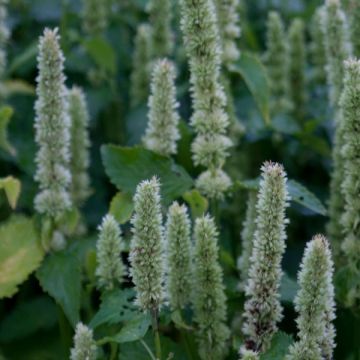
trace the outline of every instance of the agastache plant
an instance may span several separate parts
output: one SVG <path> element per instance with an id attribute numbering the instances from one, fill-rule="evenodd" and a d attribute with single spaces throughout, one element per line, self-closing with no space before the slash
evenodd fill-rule
<path id="1" fill-rule="evenodd" d="M 176 201 L 169 208 L 165 234 L 166 244 L 167 274 L 167 291 L 170 305 L 173 310 L 182 309 L 189 303 L 189 294 L 191 293 L 192 279 L 191 267 L 192 261 L 192 247 L 190 235 L 190 221 L 187 209 L 185 205 L 179 205 Z"/>
<path id="2" fill-rule="evenodd" d="M 257 212 L 256 208 L 257 200 L 257 195 L 256 191 L 251 191 L 248 198 L 245 219 L 243 223 L 243 227 L 241 233 L 241 245 L 242 249 L 241 256 L 239 257 L 237 266 L 240 274 L 240 282 L 239 286 L 240 290 L 244 290 L 247 282 L 249 269 L 250 265 L 250 258 L 252 253 L 254 236 L 256 228 L 256 216 Z"/>
<path id="3" fill-rule="evenodd" d="M 242 348 L 240 351 L 240 360 L 259 360 L 260 358 L 258 353 L 251 350 L 249 350 Z"/>
<path id="4" fill-rule="evenodd" d="M 312 18 L 310 30 L 311 36 L 310 52 L 312 63 L 314 68 L 314 72 L 313 76 L 314 82 L 322 84 L 326 83 L 326 63 L 325 36 L 323 28 L 325 12 L 324 6 L 322 6 L 317 8 Z"/>
<path id="5" fill-rule="evenodd" d="M 82 323 L 78 323 L 75 330 L 74 341 L 74 345 L 71 350 L 70 359 L 73 360 L 97 360 L 97 347 L 95 341 L 93 337 L 93 331 L 88 327 Z"/>
<path id="6" fill-rule="evenodd" d="M 206 215 L 196 220 L 194 232 L 194 238 L 195 242 L 194 251 L 193 280 L 195 285 L 193 289 L 193 295 L 194 317 L 197 324 L 197 334 L 199 345 L 199 354 L 203 360 L 218 360 L 223 358 L 226 353 L 226 342 L 230 335 L 229 330 L 226 324 L 226 296 L 224 290 L 222 270 L 218 261 L 218 247 L 217 243 L 218 233 L 214 221 L 210 216 Z"/>
<path id="7" fill-rule="evenodd" d="M 285 249 L 285 242 L 286 236 L 285 227 L 288 222 L 285 213 L 289 198 L 286 186 L 287 180 L 283 166 L 277 163 L 267 162 L 262 167 L 262 177 L 258 197 L 257 208 L 256 227 L 247 285 L 245 291 L 247 299 L 245 303 L 244 325 L 243 330 L 246 337 L 245 349 L 262 352 L 268 348 L 272 338 L 278 328 L 277 324 L 282 318 L 282 307 L 280 301 L 279 287 L 282 275 L 281 262 Z"/>
<path id="8" fill-rule="evenodd" d="M 171 30 L 172 8 L 172 0 L 150 0 L 148 6 L 150 20 L 151 30 L 152 58 L 160 58 L 171 55 L 174 46 L 173 35 Z"/>
<path id="9" fill-rule="evenodd" d="M 35 199 L 35 207 L 38 212 L 52 218 L 58 218 L 71 207 L 71 199 L 69 190 L 71 182 L 71 175 L 69 170 L 70 160 L 70 120 L 68 113 L 67 91 L 65 87 L 64 64 L 64 57 L 60 48 L 58 30 L 46 29 L 40 38 L 39 45 L 37 87 L 36 91 L 37 97 L 35 105 L 36 119 L 35 117 L 36 142 L 38 146 L 38 151 L 36 157 L 36 171 L 35 178 L 39 185 L 39 191 Z"/>
<path id="10" fill-rule="evenodd" d="M 176 142 L 181 137 L 178 128 L 179 123 L 178 104 L 176 99 L 175 76 L 175 68 L 172 62 L 164 59 L 157 61 L 153 68 L 150 90 L 150 95 L 148 103 L 149 111 L 148 115 L 149 121 L 143 141 L 146 148 L 165 156 L 176 154 L 177 148 Z"/>
<path id="11" fill-rule="evenodd" d="M 302 119 L 304 115 L 306 98 L 306 85 L 305 81 L 306 59 L 305 36 L 305 25 L 302 19 L 295 19 L 291 24 L 288 37 L 289 45 L 289 56 L 290 62 L 289 66 L 290 82 L 290 94 L 292 103 L 294 107 L 294 113 L 297 118 Z"/>
<path id="12" fill-rule="evenodd" d="M 360 4 L 358 0 L 350 0 L 350 12 L 349 10 L 350 18 L 350 29 L 351 41 L 353 45 L 353 49 L 355 57 L 360 57 Z"/>
<path id="13" fill-rule="evenodd" d="M 221 41 L 222 47 L 222 59 L 224 64 L 230 64 L 238 60 L 240 56 L 240 52 L 238 48 L 237 41 L 241 34 L 241 30 L 239 24 L 239 0 L 215 0 L 215 2 L 217 9 L 218 24 L 220 32 Z"/>
<path id="14" fill-rule="evenodd" d="M 360 277 L 360 261 L 359 242 L 360 230 L 358 225 L 360 217 L 360 201 L 357 194 L 360 190 L 360 181 L 359 168 L 360 162 L 359 158 L 360 154 L 360 145 L 358 140 L 360 133 L 360 121 L 359 117 L 360 107 L 360 60 L 351 59 L 345 62 L 345 71 L 344 90 L 341 97 L 340 103 L 342 115 L 342 129 L 343 139 L 342 154 L 344 170 L 344 175 L 342 181 L 342 193 L 345 199 L 344 211 L 342 215 L 341 222 L 343 229 L 343 236 L 342 249 L 346 256 L 346 261 L 355 277 Z M 347 295 L 346 301 L 348 306 L 352 306 L 358 302 L 360 298 L 360 286 L 353 285 L 352 289 Z"/>
<path id="15" fill-rule="evenodd" d="M 274 11 L 269 13 L 267 24 L 266 43 L 267 49 L 265 55 L 265 62 L 269 79 L 269 83 L 272 97 L 271 104 L 271 109 L 274 114 L 287 112 L 293 109 L 289 96 L 290 89 L 289 88 L 289 48 L 285 33 L 285 27 L 282 19 L 278 13 Z"/>
<path id="16" fill-rule="evenodd" d="M 151 32 L 151 27 L 147 24 L 143 24 L 138 27 L 137 32 L 135 39 L 134 46 L 134 51 L 132 63 L 133 65 L 131 76 L 130 90 L 131 102 L 132 107 L 135 107 L 146 102 L 149 94 L 150 76 L 151 50 L 151 40 L 150 36 Z"/>
<path id="17" fill-rule="evenodd" d="M 225 111 L 226 103 L 226 98 L 223 88 L 220 83 L 221 50 L 219 32 L 213 0 L 181 0 L 181 26 L 189 63 L 193 111 L 191 123 L 195 130 L 196 137 L 192 145 L 193 159 L 195 165 L 207 168 L 205 172 L 201 173 L 196 183 L 197 188 L 206 196 L 212 199 L 222 199 L 231 184 L 231 180 L 222 168 L 228 155 L 228 150 L 232 144 L 227 135 L 229 120 Z"/>
<path id="18" fill-rule="evenodd" d="M 72 199 L 74 203 L 81 205 L 88 197 L 90 193 L 90 181 L 88 171 L 90 161 L 89 156 L 89 149 L 90 143 L 88 131 L 89 121 L 89 116 L 85 96 L 81 88 L 74 87 L 68 91 L 69 112 L 71 123 L 70 131 L 71 133 L 70 149 L 71 155 L 71 159 L 70 163 L 72 179 L 71 187 Z"/>
<path id="19" fill-rule="evenodd" d="M 99 235 L 96 247 L 97 257 L 96 256 L 97 263 L 96 272 L 95 272 L 97 279 L 99 288 L 101 289 L 110 290 L 121 283 L 125 274 L 125 267 L 121 258 L 121 254 L 123 247 L 120 228 L 115 219 L 112 215 L 108 214 L 103 219 L 99 229 Z"/>
<path id="20" fill-rule="evenodd" d="M 7 53 L 6 48 L 10 33 L 6 23 L 7 17 L 7 7 L 8 1 L 6 0 L 0 0 L 0 80 L 3 76 L 5 71 L 7 58 Z"/>
<path id="21" fill-rule="evenodd" d="M 108 22 L 108 2 L 105 0 L 82 0 L 83 4 L 82 12 L 83 24 L 83 28 L 85 32 L 91 36 L 99 35 L 106 29 Z"/>
<path id="22" fill-rule="evenodd" d="M 333 274 L 333 264 L 330 250 L 328 242 L 322 235 L 317 235 L 307 245 L 305 250 L 298 277 L 298 281 L 300 288 L 295 299 L 295 308 L 298 313 L 297 323 L 298 331 L 298 341 L 290 347 L 289 354 L 285 360 L 301 360 L 305 359 L 318 360 L 329 360 L 333 359 L 333 351 L 335 347 L 335 330 L 332 322 L 335 318 L 334 288 L 332 280 Z"/>

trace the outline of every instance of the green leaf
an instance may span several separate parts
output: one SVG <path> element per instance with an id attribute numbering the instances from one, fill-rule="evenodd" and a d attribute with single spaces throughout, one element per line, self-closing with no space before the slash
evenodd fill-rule
<path id="1" fill-rule="evenodd" d="M 43 290 L 53 297 L 56 302 L 61 306 L 70 323 L 74 326 L 79 322 L 81 286 L 81 272 L 79 260 L 74 254 L 66 250 L 61 252 L 53 253 L 47 257 L 37 272 L 37 277 Z"/>
<path id="2" fill-rule="evenodd" d="M 12 208 L 15 209 L 17 204 L 21 189 L 21 182 L 17 179 L 11 176 L 9 176 L 5 178 L 0 178 L 0 189 L 4 189 L 6 195 L 9 203 Z"/>
<path id="3" fill-rule="evenodd" d="M 26 47 L 24 51 L 14 58 L 12 62 L 9 65 L 8 70 L 9 74 L 11 74 L 15 72 L 19 69 L 21 69 L 25 67 L 30 64 L 36 64 L 36 58 L 38 51 L 38 45 L 37 41 L 32 42 L 28 47 Z"/>
<path id="4" fill-rule="evenodd" d="M 327 212 L 325 207 L 317 197 L 305 187 L 301 184 L 294 180 L 288 180 L 288 189 L 292 200 L 300 204 L 316 213 L 320 214 L 325 216 Z"/>
<path id="5" fill-rule="evenodd" d="M 40 330 L 49 329 L 53 327 L 57 324 L 57 312 L 56 307 L 49 297 L 45 296 L 30 299 L 25 302 L 22 302 L 4 317 L 0 325 L 0 342 L 8 342 L 26 337 Z"/>
<path id="6" fill-rule="evenodd" d="M 284 359 L 288 352 L 289 345 L 290 346 L 293 342 L 293 340 L 291 336 L 281 331 L 277 333 L 273 337 L 270 348 L 265 354 L 260 357 L 260 360 L 277 360 Z"/>
<path id="7" fill-rule="evenodd" d="M 114 342 L 121 343 L 132 342 L 140 339 L 144 337 L 151 323 L 151 318 L 149 313 L 141 313 L 124 324 L 122 328 L 119 333 L 109 339 Z"/>
<path id="8" fill-rule="evenodd" d="M 44 256 L 44 251 L 41 246 L 33 224 L 32 220 L 21 216 L 12 217 L 12 218 L 0 227 L 0 298 L 9 297 L 16 293 L 20 284 L 25 281 L 32 272 L 38 268 Z"/>
<path id="9" fill-rule="evenodd" d="M 200 194 L 198 190 L 194 189 L 190 191 L 188 191 L 183 194 L 183 199 L 187 202 L 190 207 L 193 218 L 196 218 L 201 216 L 207 211 L 208 207 L 208 200 Z"/>
<path id="10" fill-rule="evenodd" d="M 16 154 L 16 149 L 10 144 L 8 140 L 7 127 L 13 115 L 13 108 L 12 108 L 8 106 L 2 106 L 0 109 L 0 148 L 1 148 L 5 151 L 9 152 L 11 155 L 15 156 Z"/>
<path id="11" fill-rule="evenodd" d="M 92 327 L 94 329 L 99 326 L 103 324 L 117 324 L 123 321 L 129 320 L 134 317 L 138 310 L 134 304 L 134 291 L 131 289 L 117 289 L 110 292 L 107 292 L 103 294 L 99 311 L 95 315 L 88 326 Z"/>
<path id="12" fill-rule="evenodd" d="M 241 56 L 239 60 L 236 64 L 230 66 L 229 69 L 232 72 L 239 74 L 244 80 L 246 84 L 253 96 L 262 115 L 264 119 L 266 124 L 270 124 L 270 117 L 269 102 L 270 96 L 269 83 L 265 68 L 257 55 L 246 52 L 242 52 Z"/>
<path id="13" fill-rule="evenodd" d="M 291 278 L 285 273 L 282 278 L 281 283 L 280 291 L 281 297 L 281 301 L 285 302 L 292 303 L 296 295 L 299 288 L 299 287 L 296 280 Z"/>
<path id="14" fill-rule="evenodd" d="M 116 56 L 114 51 L 111 45 L 104 39 L 100 37 L 96 37 L 88 40 L 84 43 L 85 48 L 94 61 L 99 67 L 104 69 L 111 74 L 115 74 L 116 70 Z"/>
<path id="15" fill-rule="evenodd" d="M 5 97 L 9 97 L 13 95 L 25 95 L 34 96 L 35 94 L 35 87 L 27 82 L 23 80 L 19 79 L 12 79 L 4 82 L 4 95 Z"/>
<path id="16" fill-rule="evenodd" d="M 311 210 L 315 213 L 325 216 L 327 212 L 326 209 L 319 199 L 303 185 L 294 180 L 288 180 L 288 191 L 292 201 L 297 203 Z M 253 179 L 238 181 L 236 182 L 236 186 L 243 189 L 255 191 L 259 191 L 260 178 L 255 178 L 257 179 Z"/>
<path id="17" fill-rule="evenodd" d="M 105 170 L 111 181 L 121 191 L 129 193 L 133 195 L 138 184 L 143 180 L 149 179 L 155 176 L 159 177 L 161 185 L 161 193 L 164 203 L 168 204 L 172 201 L 180 196 L 192 186 L 193 182 L 191 178 L 185 170 L 170 159 L 140 147 L 131 148 L 112 145 L 103 145 L 101 149 L 102 159 Z"/>
<path id="18" fill-rule="evenodd" d="M 174 323 L 179 329 L 193 330 L 193 329 L 190 325 L 186 324 L 185 320 L 183 318 L 180 310 L 177 310 L 171 313 L 171 319 Z"/>
<path id="19" fill-rule="evenodd" d="M 111 201 L 110 206 L 109 213 L 114 216 L 115 219 L 121 224 L 123 224 L 130 220 L 131 217 L 134 209 L 134 205 L 132 200 L 132 196 L 126 193 L 118 192 L 113 198 Z"/>

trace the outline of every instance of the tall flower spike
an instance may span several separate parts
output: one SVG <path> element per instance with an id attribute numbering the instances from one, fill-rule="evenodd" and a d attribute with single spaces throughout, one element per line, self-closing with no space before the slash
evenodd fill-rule
<path id="1" fill-rule="evenodd" d="M 189 295 L 191 291 L 191 280 L 192 276 L 191 271 L 191 267 L 192 247 L 190 237 L 190 222 L 186 206 L 174 202 L 169 209 L 168 213 L 168 217 L 166 225 L 166 230 L 167 264 L 168 273 L 167 278 L 167 290 L 171 307 L 173 310 L 184 308 L 189 302 Z"/>
<path id="2" fill-rule="evenodd" d="M 240 282 L 239 289 L 244 290 L 247 282 L 250 265 L 250 259 L 252 252 L 254 236 L 256 228 L 256 214 L 257 194 L 255 191 L 251 191 L 248 198 L 247 205 L 245 220 L 243 223 L 243 228 L 241 233 L 242 247 L 242 251 L 241 255 L 238 260 L 238 267 L 240 275 Z"/>
<path id="3" fill-rule="evenodd" d="M 74 346 L 71 350 L 70 360 L 96 360 L 97 356 L 97 347 L 95 341 L 93 337 L 93 331 L 85 325 L 79 322 L 76 327 L 74 339 Z"/>
<path id="4" fill-rule="evenodd" d="M 346 19 L 339 0 L 326 0 L 325 7 L 325 12 L 323 28 L 325 35 L 325 44 L 327 63 L 327 81 L 330 87 L 330 100 L 333 106 L 337 107 L 342 90 L 343 85 L 344 71 L 343 61 L 351 56 L 351 45 L 349 41 L 349 36 Z"/>
<path id="5" fill-rule="evenodd" d="M 305 32 L 305 26 L 302 19 L 294 19 L 289 30 L 289 55 L 290 63 L 289 67 L 290 79 L 290 88 L 291 100 L 293 104 L 296 117 L 303 119 L 305 109 L 304 109 L 306 98 L 305 69 L 306 65 Z"/>
<path id="6" fill-rule="evenodd" d="M 345 199 L 344 211 L 341 220 L 343 227 L 343 236 L 345 238 L 342 244 L 342 248 L 346 255 L 346 261 L 354 273 L 355 277 L 360 277 L 360 246 L 359 242 L 360 230 L 358 226 L 359 221 L 360 201 L 357 194 L 360 190 L 360 176 L 359 172 L 360 160 L 360 145 L 358 140 L 360 135 L 360 118 L 359 120 L 360 105 L 359 101 L 360 95 L 360 60 L 353 59 L 345 62 L 345 73 L 344 90 L 341 97 L 340 103 L 342 114 L 342 132 L 343 138 L 342 155 L 344 170 L 342 181 L 342 192 Z M 347 305 L 351 306 L 360 301 L 360 287 L 355 285 L 347 297 Z"/>
<path id="7" fill-rule="evenodd" d="M 207 215 L 196 220 L 194 232 L 195 243 L 194 254 L 194 263 L 193 276 L 195 287 L 193 293 L 194 314 L 195 320 L 198 325 L 197 332 L 199 343 L 199 352 L 202 359 L 207 360 L 218 360 L 223 358 L 226 353 L 226 341 L 229 336 L 229 330 L 226 324 L 226 298 L 224 290 L 222 270 L 218 261 L 218 247 L 217 243 L 218 233 L 213 219 Z"/>
<path id="8" fill-rule="evenodd" d="M 350 29 L 351 41 L 353 45 L 354 54 L 356 57 L 360 57 L 360 3 L 356 0 L 351 0 L 350 3 Z"/>
<path id="9" fill-rule="evenodd" d="M 145 147 L 158 153 L 165 156 L 169 156 L 176 153 L 177 149 L 176 143 L 180 136 L 178 128 L 179 120 L 179 115 L 177 110 L 178 106 L 176 99 L 175 76 L 175 68 L 172 62 L 165 59 L 158 61 L 153 68 L 152 79 L 150 89 L 151 94 L 148 101 L 149 113 L 149 123 L 143 140 Z"/>
<path id="10" fill-rule="evenodd" d="M 7 42 L 8 40 L 10 35 L 9 30 L 6 24 L 7 16 L 7 5 L 8 1 L 6 0 L 0 0 L 0 80 L 3 76 L 5 71 L 6 65 L 6 50 Z"/>
<path id="11" fill-rule="evenodd" d="M 121 283 L 125 274 L 125 267 L 121 258 L 121 252 L 123 247 L 120 229 L 115 219 L 112 215 L 108 214 L 103 218 L 102 223 L 99 228 L 99 236 L 96 247 L 97 251 L 97 259 L 96 276 L 98 280 L 99 288 L 110 290 L 114 288 L 114 286 Z"/>
<path id="12" fill-rule="evenodd" d="M 164 57 L 170 55 L 173 49 L 173 35 L 171 29 L 172 0 L 149 0 L 149 12 L 151 28 L 152 56 L 154 58 L 159 58 Z"/>
<path id="13" fill-rule="evenodd" d="M 45 29 L 44 34 L 40 37 L 39 46 L 37 87 L 36 91 L 37 97 L 35 105 L 36 116 L 35 120 L 36 140 L 39 148 L 36 157 L 37 168 L 35 178 L 39 184 L 40 190 L 35 199 L 35 207 L 38 212 L 53 217 L 61 216 L 71 205 L 69 190 L 71 182 L 71 175 L 69 171 L 70 125 L 70 119 L 68 115 L 68 107 L 66 89 L 64 84 L 65 78 L 63 73 L 64 67 L 64 57 L 60 49 L 58 30 Z"/>
<path id="14" fill-rule="evenodd" d="M 78 87 L 74 87 L 68 92 L 69 112 L 71 123 L 71 140 L 70 145 L 71 159 L 70 163 L 71 167 L 72 183 L 71 189 L 73 203 L 81 205 L 88 197 L 90 193 L 90 181 L 88 173 L 89 163 L 89 149 L 90 143 L 88 131 L 89 117 L 85 96 L 82 90 Z"/>
<path id="15" fill-rule="evenodd" d="M 134 199 L 134 204 L 135 214 L 131 221 L 133 228 L 133 236 L 131 242 L 130 260 L 131 266 L 130 272 L 134 283 L 137 295 L 136 302 L 141 309 L 146 310 L 157 311 L 162 304 L 164 300 L 164 244 L 160 198 L 160 185 L 156 177 L 150 180 L 142 181 L 137 187 Z"/>
<path id="16" fill-rule="evenodd" d="M 108 22 L 108 1 L 104 0 L 82 0 L 83 2 L 82 16 L 83 20 L 83 28 L 85 32 L 91 36 L 97 35 L 101 33 L 106 29 Z"/>
<path id="17" fill-rule="evenodd" d="M 295 308 L 298 313 L 297 323 L 299 340 L 291 346 L 287 360 L 298 360 L 309 359 L 313 360 L 332 359 L 335 346 L 335 330 L 332 322 L 335 318 L 334 288 L 332 280 L 333 274 L 333 264 L 328 242 L 324 236 L 317 235 L 307 245 L 304 254 L 298 278 L 300 288 L 295 299 Z"/>
<path id="18" fill-rule="evenodd" d="M 223 61 L 224 64 L 230 64 L 238 60 L 240 56 L 240 52 L 237 45 L 237 41 L 240 36 L 241 32 L 239 24 L 239 0 L 215 0 L 216 5 L 217 7 L 218 23 L 221 37 Z"/>
<path id="19" fill-rule="evenodd" d="M 310 32 L 311 30 L 311 40 L 310 51 L 312 63 L 314 68 L 313 77 L 315 84 L 324 84 L 326 81 L 326 62 L 325 39 L 325 35 L 323 30 L 324 16 L 326 16 L 324 6 L 322 6 L 317 8 L 312 18 L 311 23 Z"/>
<path id="20" fill-rule="evenodd" d="M 134 45 L 133 66 L 131 77 L 130 91 L 131 99 L 131 105 L 134 107 L 144 103 L 148 97 L 149 92 L 150 76 L 151 48 L 151 37 L 150 39 L 151 28 L 148 24 L 143 24 L 138 27 Z"/>
<path id="21" fill-rule="evenodd" d="M 286 112 L 290 111 L 293 107 L 289 98 L 289 53 L 288 44 L 285 33 L 284 25 L 279 13 L 273 11 L 270 12 L 268 17 L 266 39 L 267 50 L 265 54 L 265 61 L 269 78 L 270 86 L 272 97 L 272 111 L 274 114 Z"/>
<path id="22" fill-rule="evenodd" d="M 246 336 L 246 349 L 261 352 L 268 348 L 272 338 L 277 329 L 277 324 L 282 318 L 282 307 L 280 303 L 279 289 L 282 275 L 281 262 L 285 249 L 286 232 L 285 228 L 288 221 L 285 216 L 285 212 L 289 198 L 286 186 L 286 174 L 281 164 L 266 162 L 262 167 L 262 177 L 258 196 L 256 226 L 252 253 L 250 261 L 249 279 L 245 290 L 247 298 L 245 305 L 245 321 L 243 330 Z"/>
<path id="23" fill-rule="evenodd" d="M 231 183 L 230 179 L 222 169 L 226 159 L 231 142 L 227 135 L 228 117 L 225 111 L 226 103 L 226 97 L 220 82 L 221 48 L 214 4 L 212 0 L 181 0 L 181 24 L 185 46 L 189 61 L 193 111 L 191 122 L 197 134 L 192 146 L 193 160 L 196 166 L 200 165 L 208 169 L 200 175 L 196 184 L 198 189 L 206 196 L 210 198 L 221 199 Z"/>

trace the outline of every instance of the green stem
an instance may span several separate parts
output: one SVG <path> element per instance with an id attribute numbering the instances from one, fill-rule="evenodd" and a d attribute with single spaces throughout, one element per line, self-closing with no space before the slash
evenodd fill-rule
<path id="1" fill-rule="evenodd" d="M 111 351 L 110 356 L 110 360 L 115 360 L 117 359 L 118 345 L 117 343 L 113 342 L 110 345 L 111 349 L 110 347 Z"/>
<path id="2" fill-rule="evenodd" d="M 159 330 L 158 323 L 157 309 L 155 308 L 156 309 L 152 309 L 151 313 L 152 319 L 152 325 L 154 333 L 154 339 L 156 352 L 156 356 L 157 360 L 161 360 L 161 346 Z"/>
<path id="3" fill-rule="evenodd" d="M 72 330 L 70 325 L 62 309 L 59 305 L 57 305 L 58 321 L 60 333 L 61 338 L 65 355 L 65 358 L 68 358 L 70 354 L 70 350 L 72 343 Z"/>
<path id="4" fill-rule="evenodd" d="M 140 341 L 141 343 L 144 347 L 148 353 L 152 360 L 156 360 L 156 359 L 150 348 L 148 346 L 145 341 L 141 339 Z"/>
<path id="5" fill-rule="evenodd" d="M 210 206 L 211 208 L 211 212 L 214 218 L 215 222 L 216 225 L 218 229 L 220 228 L 220 224 L 219 207 L 219 203 L 217 199 L 212 199 L 211 202 Z"/>

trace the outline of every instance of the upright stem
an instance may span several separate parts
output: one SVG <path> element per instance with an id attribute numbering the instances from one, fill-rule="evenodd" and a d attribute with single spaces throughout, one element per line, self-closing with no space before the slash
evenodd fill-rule
<path id="1" fill-rule="evenodd" d="M 61 339 L 66 359 L 67 358 L 68 358 L 70 350 L 72 343 L 72 330 L 70 325 L 62 309 L 59 305 L 57 305 L 58 321 Z"/>
<path id="2" fill-rule="evenodd" d="M 215 221 L 215 223 L 218 229 L 220 228 L 220 224 L 219 209 L 219 201 L 216 199 L 212 199 L 210 205 L 211 209 L 210 209 L 212 214 Z"/>
<path id="3" fill-rule="evenodd" d="M 158 323 L 158 318 L 157 309 L 155 308 L 151 310 L 152 321 L 152 325 L 154 333 L 154 339 L 156 352 L 156 356 L 157 360 L 161 360 L 161 346 L 159 330 Z"/>

